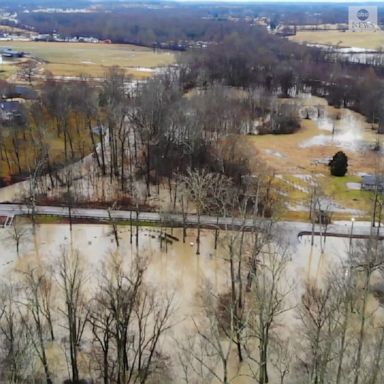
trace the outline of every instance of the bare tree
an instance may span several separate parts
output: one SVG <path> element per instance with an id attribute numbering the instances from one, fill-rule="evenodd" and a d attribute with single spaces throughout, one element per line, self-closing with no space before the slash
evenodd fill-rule
<path id="1" fill-rule="evenodd" d="M 249 317 L 247 353 L 251 361 L 257 365 L 250 364 L 252 375 L 261 384 L 269 383 L 268 367 L 270 360 L 269 348 L 270 350 L 272 328 L 282 314 L 288 310 L 287 297 L 291 290 L 292 285 L 287 278 L 286 271 L 286 267 L 289 260 L 289 254 L 285 246 L 269 243 L 263 248 L 258 257 L 258 262 L 256 271 L 252 276 L 253 281 L 252 288 L 252 298 Z M 258 345 L 258 352 L 255 356 L 254 349 Z"/>
<path id="2" fill-rule="evenodd" d="M 67 325 L 70 355 L 71 373 L 71 379 L 73 383 L 79 382 L 78 348 L 81 342 L 86 322 L 88 318 L 88 312 L 85 305 L 84 289 L 85 287 L 85 277 L 83 269 L 81 265 L 78 252 L 68 253 L 63 250 L 58 267 L 58 283 L 64 295 L 64 307 L 61 311 L 65 317 Z"/>
<path id="3" fill-rule="evenodd" d="M 33 362 L 30 356 L 31 346 L 31 339 L 21 315 L 18 305 L 19 291 L 19 287 L 13 283 L 10 283 L 1 285 L 0 294 L 0 298 L 2 305 L 0 313 L 0 334 L 2 341 L 2 357 L 1 381 L 5 382 L 14 383 L 25 382 L 31 371 Z"/>
<path id="4" fill-rule="evenodd" d="M 118 247 L 120 246 L 118 227 L 116 223 L 116 221 L 113 217 L 112 213 L 116 208 L 116 202 L 114 202 L 111 207 L 107 209 L 109 221 L 112 227 L 112 232 L 114 236 L 117 248 Z"/>
<path id="5" fill-rule="evenodd" d="M 109 311 L 103 298 L 98 295 L 91 302 L 89 319 L 88 320 L 91 326 L 93 338 L 93 344 L 95 347 L 95 361 L 97 362 L 98 368 L 101 372 L 101 376 L 104 384 L 109 384 L 115 375 L 115 366 L 116 364 L 112 359 L 113 338 L 114 324 L 112 313 Z"/>
<path id="6" fill-rule="evenodd" d="M 50 284 L 49 277 L 44 270 L 44 266 L 30 268 L 22 274 L 23 279 L 24 297 L 23 303 L 26 308 L 26 315 L 22 315 L 23 322 L 29 334 L 32 345 L 44 369 L 45 379 L 47 384 L 52 384 L 52 380 L 51 371 L 49 367 L 47 355 L 47 340 L 50 332 L 52 338 L 52 320 L 50 315 L 51 309 L 47 307 L 47 290 Z"/>
<path id="7" fill-rule="evenodd" d="M 14 218 L 11 226 L 9 229 L 9 233 L 8 238 L 15 243 L 16 250 L 17 256 L 20 256 L 20 245 L 27 240 L 29 233 L 28 228 L 27 230 L 26 226 L 22 225 L 17 218 Z"/>
<path id="8" fill-rule="evenodd" d="M 321 384 L 325 383 L 326 377 L 326 373 L 329 368 L 331 349 L 335 334 L 337 322 L 333 321 L 333 317 L 337 312 L 337 308 L 333 306 L 332 296 L 332 288 L 328 283 L 323 290 L 314 286 L 308 285 L 302 297 L 302 302 L 299 308 L 300 317 L 302 324 L 303 335 L 308 344 L 308 349 L 305 349 L 306 353 L 304 364 L 305 364 L 311 383 L 317 384 Z"/>
<path id="9" fill-rule="evenodd" d="M 153 152 L 153 148 L 159 144 L 159 140 L 164 137 L 165 130 L 168 125 L 168 116 L 172 103 L 180 98 L 181 93 L 178 84 L 166 74 L 165 76 L 152 78 L 138 89 L 134 107 L 129 115 L 129 120 L 140 138 L 145 170 L 145 178 L 147 190 L 147 195 L 150 196 L 150 185 L 151 171 L 153 164 L 152 156 Z"/>
<path id="10" fill-rule="evenodd" d="M 118 176 L 120 172 L 119 167 L 118 142 L 120 139 L 121 149 L 121 166 L 124 171 L 126 131 L 124 123 L 127 112 L 127 102 L 128 100 L 125 89 L 126 76 L 123 70 L 117 67 L 111 67 L 106 74 L 105 79 L 102 85 L 102 89 L 100 95 L 101 106 L 103 107 L 106 117 L 104 126 L 107 128 L 108 148 L 108 152 L 110 156 L 109 162 L 110 170 L 110 179 L 112 180 L 113 176 Z"/>
<path id="11" fill-rule="evenodd" d="M 201 216 L 209 207 L 210 203 L 215 199 L 220 199 L 217 194 L 225 190 L 226 186 L 229 186 L 227 178 L 221 174 L 208 172 L 204 169 L 201 171 L 188 169 L 186 175 L 182 179 L 189 194 L 189 195 L 195 204 L 197 216 L 197 247 L 196 254 L 200 254 L 200 244 L 201 222 Z"/>
<path id="12" fill-rule="evenodd" d="M 36 228 L 35 224 L 36 224 L 35 220 L 36 216 L 36 203 L 37 195 L 38 191 L 39 179 L 44 168 L 46 160 L 44 157 L 39 157 L 36 161 L 36 163 L 32 169 L 30 169 L 30 174 L 31 174 L 29 183 L 29 187 L 28 204 L 31 208 L 31 212 L 33 228 L 33 235 L 36 239 Z"/>
<path id="13" fill-rule="evenodd" d="M 292 343 L 287 339 L 283 340 L 282 338 L 278 337 L 273 339 L 271 346 L 271 365 L 275 368 L 279 375 L 279 384 L 284 384 L 286 377 L 289 375 L 292 364 L 293 354 Z"/>
<path id="14" fill-rule="evenodd" d="M 104 266 L 99 290 L 94 299 L 94 305 L 90 315 L 90 319 L 95 340 L 102 350 L 102 366 L 104 381 L 108 375 L 112 381 L 119 384 L 130 383 L 146 383 L 151 376 L 156 373 L 157 367 L 161 367 L 164 358 L 159 348 L 160 339 L 170 326 L 170 319 L 172 311 L 172 298 L 163 298 L 158 296 L 150 289 L 144 285 L 143 279 L 146 268 L 145 262 L 136 257 L 129 267 L 125 266 L 120 256 L 112 255 L 108 263 Z M 115 366 L 111 366 L 111 362 L 115 362 Z"/>
<path id="15" fill-rule="evenodd" d="M 232 354 L 232 342 L 235 333 L 233 325 L 233 313 L 229 310 L 220 311 L 219 304 L 219 298 L 208 284 L 205 284 L 202 296 L 202 316 L 198 319 L 193 319 L 193 331 L 195 332 L 188 336 L 186 342 L 181 342 L 180 347 L 179 360 L 183 370 L 183 380 L 187 383 L 211 383 L 213 378 L 219 383 L 228 384 L 238 376 L 238 372 L 229 372 L 229 365 Z"/>
<path id="16" fill-rule="evenodd" d="M 18 74 L 21 78 L 29 82 L 30 86 L 32 84 L 32 80 L 38 67 L 38 63 L 34 60 L 28 60 L 20 65 L 19 69 Z"/>
<path id="17" fill-rule="evenodd" d="M 382 382 L 384 376 L 383 371 L 381 364 L 383 356 L 384 338 L 384 329 L 382 323 L 375 331 L 376 340 L 374 344 L 374 349 L 372 355 L 372 362 L 370 371 L 368 376 L 369 384 L 376 384 Z"/>
<path id="18" fill-rule="evenodd" d="M 360 275 L 361 279 L 362 298 L 359 310 L 360 316 L 360 321 L 358 341 L 354 366 L 354 378 L 353 383 L 358 384 L 360 380 L 362 364 L 362 354 L 366 336 L 367 321 L 370 315 L 367 309 L 370 279 L 374 271 L 382 269 L 384 264 L 384 259 L 382 255 L 382 247 L 377 236 L 372 236 L 370 239 L 360 244 L 359 249 L 353 254 L 352 265 L 353 270 Z"/>

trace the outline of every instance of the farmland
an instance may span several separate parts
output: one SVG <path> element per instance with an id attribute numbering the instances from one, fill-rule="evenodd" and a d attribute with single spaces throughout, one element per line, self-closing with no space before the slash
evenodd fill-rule
<path id="1" fill-rule="evenodd" d="M 348 31 L 344 32 L 332 30 L 333 31 L 300 31 L 294 36 L 290 38 L 293 41 L 301 43 L 306 42 L 316 44 L 337 45 L 341 47 L 353 47 L 371 49 L 377 49 L 384 48 L 384 31 L 370 32 L 356 32 Z"/>
<path id="2" fill-rule="evenodd" d="M 5 42 L 4 46 L 17 50 L 24 51 L 31 57 L 39 61 L 40 65 L 40 72 L 49 71 L 55 76 L 76 76 L 82 73 L 88 74 L 91 76 L 99 77 L 103 75 L 109 66 L 119 66 L 124 69 L 126 73 L 140 79 L 150 76 L 154 68 L 170 65 L 175 61 L 175 54 L 165 51 L 160 51 L 154 52 L 152 49 L 130 45 L 112 44 L 63 43 L 57 42 L 23 42 Z"/>

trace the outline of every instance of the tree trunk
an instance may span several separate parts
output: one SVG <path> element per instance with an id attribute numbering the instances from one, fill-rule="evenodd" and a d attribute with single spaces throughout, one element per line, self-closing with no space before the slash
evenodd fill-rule
<path id="1" fill-rule="evenodd" d="M 200 213 L 199 211 L 197 217 L 198 215 L 197 230 L 197 240 L 196 238 L 197 245 L 197 249 L 196 254 L 199 255 L 200 255 L 200 237 L 201 233 L 200 228 L 201 230 L 200 225 Z"/>
<path id="2" fill-rule="evenodd" d="M 89 134 L 91 138 L 93 151 L 95 157 L 97 162 L 98 167 L 101 168 L 101 165 L 99 155 L 98 153 L 96 144 L 94 136 L 92 130 L 91 121 L 89 118 L 88 121 Z M 102 135 L 102 132 L 100 132 L 100 139 Z"/>
<path id="3" fill-rule="evenodd" d="M 106 170 L 105 155 L 104 140 L 104 136 L 101 132 L 100 139 L 101 152 L 102 168 L 102 175 L 105 176 L 106 174 Z"/>
<path id="4" fill-rule="evenodd" d="M 356 367 L 354 380 L 353 384 L 357 384 L 359 383 L 361 367 L 361 361 L 362 349 L 365 337 L 366 310 L 368 295 L 368 289 L 371 271 L 369 267 L 365 272 L 365 278 L 364 289 L 363 302 L 361 310 L 360 330 L 359 333 L 358 346 L 355 365 Z"/>
<path id="5" fill-rule="evenodd" d="M 343 361 L 345 349 L 346 335 L 348 323 L 350 307 L 349 302 L 345 302 L 344 305 L 344 318 L 343 320 L 341 332 L 342 332 L 341 337 L 341 342 L 340 349 L 338 355 L 338 365 L 337 370 L 336 383 L 334 384 L 340 384 L 340 381 L 342 377 L 342 371 Z"/>
<path id="6" fill-rule="evenodd" d="M 146 177 L 147 195 L 149 197 L 151 196 L 150 191 L 150 144 L 148 139 L 147 143 L 147 147 L 146 162 L 146 173 L 147 173 Z"/>
<path id="7" fill-rule="evenodd" d="M 377 382 L 380 369 L 381 362 L 381 358 L 384 342 L 384 328 L 380 328 L 380 336 L 378 344 L 376 348 L 375 358 L 374 363 L 372 377 L 369 384 L 376 384 Z"/>
<path id="8" fill-rule="evenodd" d="M 268 374 L 267 369 L 267 360 L 268 338 L 268 333 L 267 328 L 263 327 L 262 332 L 259 349 L 260 347 L 260 359 L 259 384 L 265 384 L 269 382 Z"/>

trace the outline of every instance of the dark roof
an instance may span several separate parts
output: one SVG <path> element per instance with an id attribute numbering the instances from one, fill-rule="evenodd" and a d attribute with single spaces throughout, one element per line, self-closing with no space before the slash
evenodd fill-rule
<path id="1" fill-rule="evenodd" d="M 384 182 L 384 175 L 366 175 L 362 176 L 362 184 L 368 185 L 372 185 L 373 186 L 377 184 L 383 184 Z"/>
<path id="2" fill-rule="evenodd" d="M 28 86 L 9 84 L 5 90 L 4 90 L 2 95 L 0 95 L 1 96 L 5 99 L 21 98 L 26 99 L 36 99 L 38 95 L 37 93 L 32 87 Z"/>
<path id="3" fill-rule="evenodd" d="M 1 51 L 3 55 L 7 55 L 14 56 L 22 55 L 25 53 L 20 51 L 14 50 L 11 48 L 3 48 Z"/>
<path id="4" fill-rule="evenodd" d="M 26 86 L 15 85 L 15 94 L 19 97 L 26 99 L 33 99 L 37 98 L 37 93 L 32 87 Z"/>
<path id="5" fill-rule="evenodd" d="M 17 101 L 1 101 L 0 104 L 0 109 L 5 112 L 10 113 L 20 113 L 22 109 L 22 108 L 21 104 Z"/>

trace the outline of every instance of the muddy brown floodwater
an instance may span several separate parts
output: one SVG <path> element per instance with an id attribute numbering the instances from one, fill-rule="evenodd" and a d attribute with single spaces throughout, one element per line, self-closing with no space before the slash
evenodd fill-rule
<path id="1" fill-rule="evenodd" d="M 173 318 L 174 325 L 169 334 L 169 342 L 163 344 L 162 348 L 171 356 L 170 361 L 177 362 L 175 340 L 181 340 L 191 329 L 192 323 L 191 319 L 201 316 L 199 296 L 205 281 L 209 282 L 216 292 L 221 293 L 229 289 L 229 267 L 225 260 L 226 252 L 222 244 L 214 251 L 214 231 L 202 230 L 201 255 L 196 255 L 195 239 L 196 235 L 194 230 L 188 230 L 188 236 L 185 243 L 182 242 L 182 229 L 165 229 L 170 234 L 180 239 L 160 248 L 159 228 L 139 228 L 139 249 L 136 248 L 134 235 L 130 245 L 130 227 L 120 227 L 121 242 L 120 251 L 122 257 L 138 254 L 143 257 L 148 257 L 148 267 L 146 281 L 157 289 L 174 295 L 175 314 Z M 293 231 L 287 240 L 291 261 L 288 266 L 288 276 L 295 284 L 290 300 L 297 303 L 304 281 L 309 279 L 313 280 L 321 278 L 334 261 L 344 257 L 348 244 L 347 239 L 329 238 L 321 245 L 319 239 L 315 239 L 313 248 L 309 237 L 305 237 L 299 242 L 296 237 L 297 232 Z M 72 237 L 73 248 L 77 249 L 89 268 L 88 273 L 92 277 L 95 271 L 99 270 L 101 262 L 116 249 L 110 225 L 87 225 L 77 224 L 73 226 Z M 46 224 L 37 226 L 36 237 L 40 257 L 52 263 L 60 256 L 62 248 L 70 246 L 70 233 L 68 225 L 51 225 Z M 19 259 L 16 254 L 15 244 L 10 237 L 10 229 L 0 229 L 0 273 L 5 280 L 10 269 L 19 268 L 31 258 L 35 251 L 31 235 L 27 235 L 22 242 Z M 286 332 L 292 332 L 297 321 L 293 310 L 286 313 Z M 247 384 L 252 381 L 244 376 L 232 382 L 236 384 Z M 172 366 L 177 376 L 177 363 Z M 233 363 L 234 367 L 236 356 L 233 352 Z M 25 226 L 31 234 L 30 225 Z"/>

